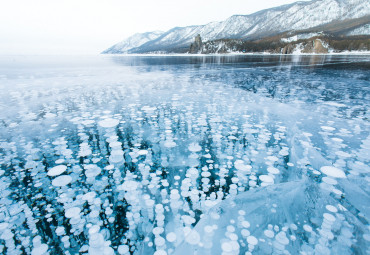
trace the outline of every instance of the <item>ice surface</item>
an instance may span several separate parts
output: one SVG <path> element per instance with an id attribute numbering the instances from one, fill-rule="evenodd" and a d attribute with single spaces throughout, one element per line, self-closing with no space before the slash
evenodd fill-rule
<path id="1" fill-rule="evenodd" d="M 55 64 L 27 65 L 27 58 L 16 64 L 10 61 L 0 68 L 6 75 L 0 77 L 0 167 L 0 253 L 9 254 L 207 254 L 367 254 L 370 246 L 369 220 L 370 216 L 369 161 L 370 142 L 369 125 L 369 74 L 362 69 L 368 65 L 353 57 L 316 56 L 295 58 L 296 57 L 215 57 L 193 58 L 157 57 L 114 58 L 95 68 L 91 60 L 88 66 L 77 66 L 70 61 L 65 67 Z"/>

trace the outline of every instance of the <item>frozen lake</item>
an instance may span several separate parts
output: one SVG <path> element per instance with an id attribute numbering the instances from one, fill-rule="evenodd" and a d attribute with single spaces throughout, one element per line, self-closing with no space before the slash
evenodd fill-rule
<path id="1" fill-rule="evenodd" d="M 0 62 L 0 254 L 157 254 L 199 254 L 370 254 L 370 112 L 370 56 L 338 55 L 285 56 L 260 55 L 223 56 L 3 56 Z"/>

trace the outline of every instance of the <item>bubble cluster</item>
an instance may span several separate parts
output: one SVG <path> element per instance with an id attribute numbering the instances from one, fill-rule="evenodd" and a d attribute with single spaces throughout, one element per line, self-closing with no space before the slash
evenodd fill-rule
<path id="1" fill-rule="evenodd" d="M 48 68 L 36 71 L 34 78 L 20 75 L 0 78 L 5 85 L 0 85 L 6 96 L 1 95 L 0 124 L 0 253 L 5 254 L 179 254 L 330 254 L 348 254 L 352 251 L 367 253 L 370 237 L 367 212 L 370 144 L 367 103 L 360 110 L 358 102 L 364 103 L 368 95 L 365 89 L 351 91 L 351 96 L 340 99 L 341 104 L 329 104 L 332 80 L 323 74 L 313 77 L 301 70 L 290 70 L 288 75 L 283 67 L 228 68 L 210 67 L 162 70 L 140 67 L 110 66 L 93 71 L 88 68 L 63 70 Z M 349 76 L 341 78 L 358 88 L 362 78 Z M 322 86 L 321 93 L 316 88 Z"/>

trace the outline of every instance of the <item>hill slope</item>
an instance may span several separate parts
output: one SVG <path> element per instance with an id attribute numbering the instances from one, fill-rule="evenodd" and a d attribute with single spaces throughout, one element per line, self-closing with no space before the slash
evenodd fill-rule
<path id="1" fill-rule="evenodd" d="M 129 53 L 164 52 L 186 52 L 195 37 L 199 34 L 203 41 L 222 39 L 232 39 L 255 40 L 280 34 L 286 32 L 290 32 L 300 30 L 305 30 L 330 23 L 341 22 L 347 20 L 358 19 L 370 15 L 370 1 L 358 0 L 315 0 L 307 2 L 298 2 L 264 10 L 248 15 L 234 15 L 224 21 L 218 22 L 212 22 L 205 25 L 182 27 L 176 27 L 168 31 L 163 33 L 156 38 L 148 41 L 140 45 L 130 48 L 126 47 L 125 50 Z M 368 27 L 359 27 L 359 31 L 353 33 L 364 33 Z M 117 53 L 108 49 L 104 53 Z"/>

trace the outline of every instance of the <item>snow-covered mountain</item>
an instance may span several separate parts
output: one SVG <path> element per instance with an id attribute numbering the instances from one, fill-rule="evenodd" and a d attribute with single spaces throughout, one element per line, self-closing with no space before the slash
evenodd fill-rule
<path id="1" fill-rule="evenodd" d="M 117 54 L 127 53 L 130 49 L 138 47 L 144 44 L 157 38 L 165 32 L 161 31 L 152 31 L 154 32 L 138 33 L 137 33 L 130 37 L 114 45 L 108 49 L 102 52 L 104 55 L 104 53 Z"/>
<path id="2" fill-rule="evenodd" d="M 370 35 L 370 24 L 366 24 L 353 30 L 347 33 L 347 35 Z"/>
<path id="3" fill-rule="evenodd" d="M 358 18 L 370 15 L 370 0 L 314 0 L 307 2 L 298 2 L 264 10 L 248 15 L 234 15 L 224 21 L 218 22 L 212 22 L 205 25 L 182 27 L 176 27 L 160 35 L 156 38 L 148 41 L 138 46 L 130 48 L 126 47 L 124 50 L 130 53 L 139 53 L 161 51 L 169 52 L 183 48 L 188 48 L 198 33 L 201 36 L 203 41 L 227 38 L 234 39 L 257 39 L 277 34 L 288 31 L 302 30 L 332 22 Z M 118 53 L 108 49 L 105 53 Z M 121 45 L 127 45 L 124 40 Z"/>

